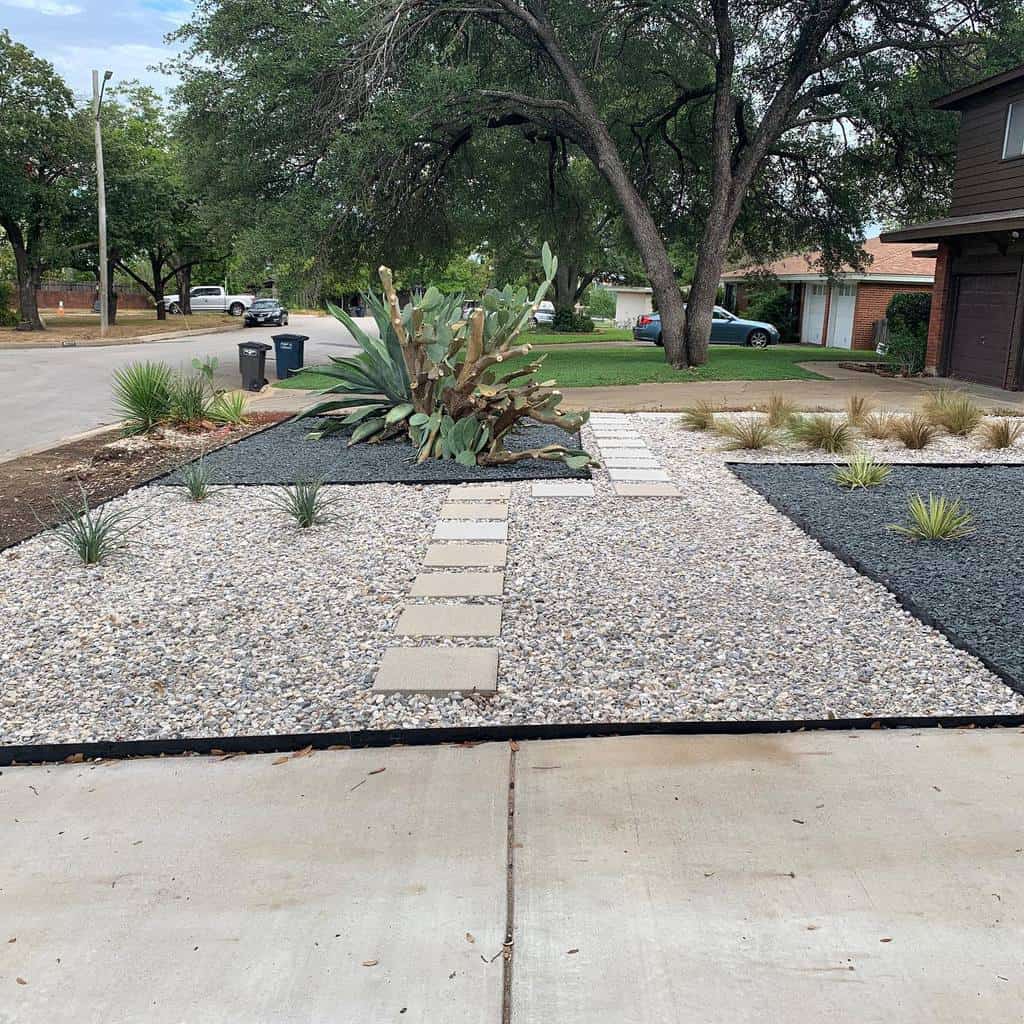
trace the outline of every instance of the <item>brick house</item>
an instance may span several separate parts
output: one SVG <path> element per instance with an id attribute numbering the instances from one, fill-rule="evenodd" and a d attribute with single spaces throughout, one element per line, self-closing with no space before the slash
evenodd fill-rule
<path id="1" fill-rule="evenodd" d="M 874 323 L 884 317 L 886 307 L 893 295 L 902 292 L 931 291 L 935 278 L 935 258 L 917 253 L 918 245 L 886 245 L 877 237 L 866 240 L 863 249 L 867 259 L 863 270 L 842 267 L 831 279 L 821 270 L 821 252 L 792 256 L 765 265 L 728 270 L 722 278 L 726 291 L 725 305 L 741 313 L 746 306 L 745 285 L 753 278 L 769 273 L 788 289 L 800 329 L 799 339 L 802 343 L 854 349 L 873 349 L 872 331 Z"/>
<path id="2" fill-rule="evenodd" d="M 1024 386 L 1024 69 L 1023 65 L 935 100 L 932 105 L 939 110 L 960 112 L 961 122 L 949 217 L 883 234 L 882 239 L 896 245 L 938 243 L 929 252 L 936 257 L 936 284 L 929 328 L 926 370 L 935 374 L 1017 391 Z"/>

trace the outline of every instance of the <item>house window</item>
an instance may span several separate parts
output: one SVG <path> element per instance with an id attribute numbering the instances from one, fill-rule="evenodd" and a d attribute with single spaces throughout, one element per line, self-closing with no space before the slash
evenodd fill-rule
<path id="1" fill-rule="evenodd" d="M 1024 102 L 1019 101 L 1010 104 L 1008 109 L 1003 151 L 1003 159 L 1010 159 L 1024 156 Z"/>

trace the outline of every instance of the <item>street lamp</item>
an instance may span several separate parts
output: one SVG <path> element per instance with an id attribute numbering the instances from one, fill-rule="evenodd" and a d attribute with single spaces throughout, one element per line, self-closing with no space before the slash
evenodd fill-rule
<path id="1" fill-rule="evenodd" d="M 106 335 L 109 324 L 109 306 L 108 299 L 109 291 L 107 253 L 106 207 L 104 169 L 100 112 L 106 82 L 112 78 L 112 72 L 108 70 L 104 71 L 101 84 L 98 70 L 92 70 L 94 128 L 98 202 L 99 254 L 101 337 Z"/>

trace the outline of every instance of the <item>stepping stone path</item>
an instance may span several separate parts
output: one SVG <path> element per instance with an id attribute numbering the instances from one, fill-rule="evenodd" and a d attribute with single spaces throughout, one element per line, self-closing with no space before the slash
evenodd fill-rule
<path id="1" fill-rule="evenodd" d="M 591 415 L 589 422 L 597 440 L 601 457 L 617 495 L 623 497 L 680 497 L 681 493 L 638 432 L 632 427 L 630 419 L 625 414 L 597 413 Z"/>
<path id="2" fill-rule="evenodd" d="M 409 597 L 454 600 L 406 603 L 395 628 L 396 636 L 413 640 L 421 638 L 498 638 L 501 627 L 501 605 L 456 600 L 460 598 L 502 597 L 504 586 L 504 568 L 507 558 L 507 523 L 511 484 L 471 484 L 451 487 L 437 523 L 423 565 L 451 570 L 422 572 L 414 579 Z M 441 646 L 392 646 L 384 654 L 374 681 L 375 692 L 412 693 L 495 692 L 497 688 L 498 654 L 497 647 Z"/>

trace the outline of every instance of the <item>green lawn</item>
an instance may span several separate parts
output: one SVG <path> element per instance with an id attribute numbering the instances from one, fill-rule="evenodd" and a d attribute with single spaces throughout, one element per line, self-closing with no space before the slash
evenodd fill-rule
<path id="1" fill-rule="evenodd" d="M 544 378 L 554 378 L 561 387 L 609 386 L 659 382 L 713 381 L 742 380 L 826 379 L 820 375 L 797 366 L 797 362 L 876 359 L 875 352 L 793 345 L 780 345 L 761 350 L 729 345 L 711 346 L 708 363 L 692 370 L 678 371 L 665 364 L 663 349 L 657 347 L 578 349 L 552 352 L 547 355 L 542 372 Z M 318 389 L 331 385 L 332 381 L 315 372 L 314 368 L 284 382 L 277 383 L 277 387 Z M 521 365 L 525 360 L 521 357 L 505 363 L 506 368 Z"/>
<path id="2" fill-rule="evenodd" d="M 632 340 L 632 332 L 626 329 L 612 328 L 598 328 L 594 332 L 586 333 L 556 333 L 540 331 L 527 331 L 521 337 L 521 341 L 529 344 L 546 346 L 584 343 L 589 344 L 607 342 L 619 342 Z"/>

